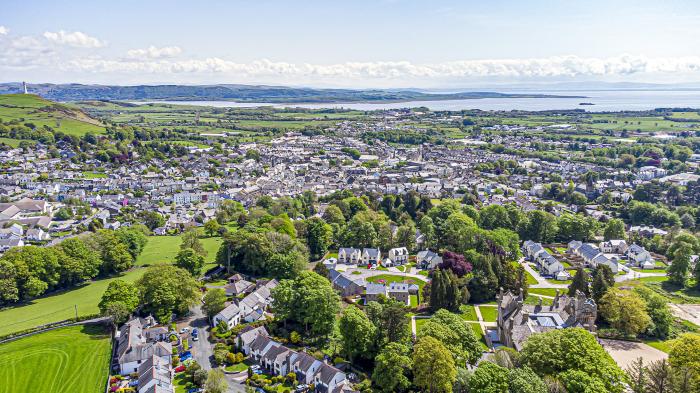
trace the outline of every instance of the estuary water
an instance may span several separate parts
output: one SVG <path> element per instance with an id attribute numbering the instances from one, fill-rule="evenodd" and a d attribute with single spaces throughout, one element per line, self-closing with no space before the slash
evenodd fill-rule
<path id="1" fill-rule="evenodd" d="M 221 101 L 161 101 L 135 102 L 135 104 L 158 103 L 221 107 L 258 107 L 263 106 L 286 107 L 296 107 L 316 109 L 325 108 L 342 108 L 358 110 L 372 110 L 426 107 L 432 110 L 465 110 L 469 109 L 492 110 L 523 110 L 530 111 L 580 109 L 597 112 L 602 111 L 631 111 L 648 110 L 658 108 L 693 108 L 700 109 L 700 90 L 568 90 L 546 91 L 535 90 L 521 91 L 509 91 L 497 90 L 501 93 L 541 94 L 567 96 L 583 96 L 587 98 L 494 98 L 451 100 L 365 103 L 313 103 L 295 104 L 261 103 Z M 589 103 L 594 105 L 580 105 L 580 103 Z"/>

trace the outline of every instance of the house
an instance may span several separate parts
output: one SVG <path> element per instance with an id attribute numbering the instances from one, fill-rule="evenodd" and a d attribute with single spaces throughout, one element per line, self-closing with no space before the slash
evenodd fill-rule
<path id="1" fill-rule="evenodd" d="M 333 269 L 329 271 L 329 279 L 334 289 L 339 292 L 341 296 L 350 296 L 362 294 L 365 289 L 366 283 L 364 279 L 360 278 L 355 278 L 342 272 Z"/>
<path id="2" fill-rule="evenodd" d="M 36 227 L 37 228 L 32 228 L 27 230 L 26 235 L 27 240 L 39 242 L 40 241 L 50 240 L 50 235 L 47 233 L 43 231 L 43 229 Z"/>
<path id="3" fill-rule="evenodd" d="M 609 241 L 604 241 L 599 244 L 599 247 L 602 252 L 608 254 L 612 253 L 617 254 L 625 254 L 627 250 L 628 246 L 625 240 L 607 240 Z"/>
<path id="4" fill-rule="evenodd" d="M 615 275 L 616 273 L 617 275 L 618 269 L 617 257 L 610 258 L 602 253 L 598 247 L 590 243 L 572 242 L 569 243 L 569 248 L 574 253 L 582 258 L 588 266 L 595 268 L 599 265 L 607 265 Z"/>
<path id="5" fill-rule="evenodd" d="M 361 256 L 361 265 L 370 265 L 375 266 L 379 264 L 381 260 L 381 253 L 379 249 L 369 248 L 363 248 Z"/>
<path id="6" fill-rule="evenodd" d="M 557 277 L 557 275 L 565 270 L 563 265 L 538 243 L 528 240 L 523 243 L 523 252 L 527 260 L 534 262 L 541 274 L 547 276 L 552 276 Z M 567 276 L 565 274 L 561 277 Z"/>
<path id="7" fill-rule="evenodd" d="M 215 315 L 212 320 L 213 326 L 216 326 L 223 321 L 227 326 L 228 330 L 239 324 L 241 320 L 241 313 L 239 307 L 235 304 L 230 304 L 225 308 Z"/>
<path id="8" fill-rule="evenodd" d="M 381 296 L 394 299 L 403 303 L 408 306 L 410 306 L 410 292 L 409 290 L 410 284 L 393 282 L 387 287 L 385 284 L 369 283 L 367 285 L 365 300 L 365 305 L 372 301 L 379 301 Z"/>
<path id="9" fill-rule="evenodd" d="M 655 266 L 655 262 L 649 252 L 645 248 L 640 246 L 636 244 L 632 244 L 627 250 L 627 257 L 630 263 L 643 269 L 653 269 Z"/>
<path id="10" fill-rule="evenodd" d="M 161 361 L 170 364 L 172 356 L 172 345 L 168 342 L 159 341 L 149 342 L 143 330 L 155 325 L 155 321 L 151 318 L 144 319 L 140 318 L 133 318 L 124 324 L 114 337 L 117 342 L 117 347 L 115 355 L 115 362 L 118 366 L 120 374 L 124 375 L 133 373 L 137 373 L 140 365 L 154 356 L 158 357 Z"/>
<path id="11" fill-rule="evenodd" d="M 429 250 L 424 250 L 417 253 L 416 259 L 416 263 L 418 267 L 422 269 L 427 270 L 433 269 L 443 262 L 441 257 L 436 253 Z"/>
<path id="12" fill-rule="evenodd" d="M 138 381 L 138 392 L 143 393 L 155 391 L 162 392 L 174 393 L 174 387 L 172 383 L 174 373 L 171 367 L 170 363 L 164 362 L 160 357 L 153 355 L 139 366 L 137 373 L 139 374 Z"/>
<path id="13" fill-rule="evenodd" d="M 22 239 L 14 238 L 10 238 L 6 239 L 0 239 L 0 252 L 3 252 L 9 250 L 10 248 L 17 247 L 23 247 L 25 244 L 23 240 Z"/>
<path id="14" fill-rule="evenodd" d="M 585 297 L 581 292 L 577 292 L 576 296 L 572 297 L 565 295 L 559 295 L 558 289 L 552 305 L 542 305 L 541 299 L 538 305 L 529 305 L 524 303 L 522 289 L 517 296 L 509 292 L 504 292 L 502 288 L 497 296 L 497 339 L 499 343 L 517 350 L 521 350 L 524 343 L 532 334 L 558 329 L 580 327 L 592 332 L 596 331 L 595 321 L 597 316 L 597 306 L 594 300 Z"/>
<path id="15" fill-rule="evenodd" d="M 236 297 L 240 295 L 248 293 L 255 289 L 255 284 L 243 279 L 228 283 L 224 288 L 226 295 L 230 297 Z"/>
<path id="16" fill-rule="evenodd" d="M 345 264 L 357 264 L 360 262 L 362 255 L 362 250 L 353 248 L 340 248 L 338 254 L 338 263 Z"/>
<path id="17" fill-rule="evenodd" d="M 250 345 L 255 339 L 258 335 L 269 336 L 267 331 L 264 326 L 260 326 L 255 328 L 247 327 L 240 333 L 238 334 L 236 342 L 239 350 L 248 356 L 250 353 Z"/>
<path id="18" fill-rule="evenodd" d="M 251 293 L 244 298 L 239 302 L 238 307 L 240 308 L 241 318 L 247 322 L 253 322 L 262 319 L 265 311 L 272 300 L 271 295 L 271 290 L 277 286 L 278 282 L 273 279 L 261 285 Z"/>
<path id="19" fill-rule="evenodd" d="M 389 250 L 388 254 L 388 258 L 394 266 L 398 265 L 402 265 L 408 262 L 409 255 L 408 251 L 406 247 L 401 247 L 397 248 L 393 248 Z"/>

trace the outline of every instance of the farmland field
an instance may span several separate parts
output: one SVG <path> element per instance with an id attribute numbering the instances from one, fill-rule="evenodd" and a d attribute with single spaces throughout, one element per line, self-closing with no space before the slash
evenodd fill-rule
<path id="1" fill-rule="evenodd" d="M 151 265 L 161 263 L 174 263 L 175 258 L 180 248 L 181 240 L 180 236 L 150 236 L 148 242 L 141 253 L 136 260 L 136 266 L 140 266 Z M 205 260 L 206 264 L 204 270 L 211 268 L 214 264 L 216 258 L 216 254 L 222 241 L 222 237 L 208 237 L 199 239 L 207 253 Z"/>
<path id="2" fill-rule="evenodd" d="M 0 345 L 0 393 L 89 393 L 103 391 L 108 376 L 111 351 L 111 343 L 109 337 L 100 326 L 75 326 L 54 330 Z"/>

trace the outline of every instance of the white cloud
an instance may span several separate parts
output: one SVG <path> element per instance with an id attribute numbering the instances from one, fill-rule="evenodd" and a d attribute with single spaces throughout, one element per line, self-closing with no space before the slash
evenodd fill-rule
<path id="1" fill-rule="evenodd" d="M 104 46 L 105 42 L 79 31 L 71 32 L 67 32 L 63 30 L 56 32 L 44 32 L 43 37 L 52 42 L 57 44 L 85 48 L 96 48 Z"/>
<path id="2" fill-rule="evenodd" d="M 174 57 L 178 55 L 182 52 L 181 48 L 175 46 L 171 46 L 163 47 L 159 48 L 154 46 L 149 46 L 148 48 L 142 49 L 135 49 L 127 51 L 127 57 L 135 59 L 147 58 L 151 59 L 168 58 Z"/>
<path id="3" fill-rule="evenodd" d="M 0 25 L 0 35 L 7 35 L 9 33 L 10 29 L 5 26 Z"/>
<path id="4" fill-rule="evenodd" d="M 66 63 L 67 68 L 83 72 L 178 74 L 187 73 L 220 74 L 242 75 L 251 77 L 280 76 L 290 77 L 343 78 L 362 80 L 386 79 L 391 80 L 444 79 L 485 78 L 489 77 L 524 78 L 587 77 L 624 76 L 651 73 L 700 73 L 700 56 L 669 58 L 651 58 L 627 55 L 608 58 L 586 58 L 570 56 L 524 59 L 473 60 L 428 64 L 417 64 L 406 61 L 388 62 L 350 62 L 327 65 L 301 63 L 273 62 L 265 59 L 248 63 L 238 63 L 234 61 L 218 58 L 172 60 L 152 59 L 147 50 L 137 50 L 146 58 L 126 60 L 114 60 L 97 58 L 89 59 L 75 59 Z"/>

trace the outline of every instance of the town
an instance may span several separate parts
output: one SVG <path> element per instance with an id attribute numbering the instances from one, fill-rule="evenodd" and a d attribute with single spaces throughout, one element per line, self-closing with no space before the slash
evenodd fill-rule
<path id="1" fill-rule="evenodd" d="M 287 108 L 221 108 L 169 103 L 139 104 L 111 101 L 52 102 L 31 94 L 0 95 L 0 166 L 0 265 L 0 358 L 40 345 L 69 353 L 81 377 L 61 377 L 62 383 L 79 391 L 145 392 L 590 392 L 661 391 L 658 386 L 694 382 L 700 345 L 700 269 L 699 210 L 700 117 L 692 109 L 599 113 L 578 110 L 533 112 L 435 111 L 424 108 L 370 111 Z M 16 380 L 33 391 L 51 391 L 50 380 Z M 79 375 L 70 368 L 60 374 Z"/>

